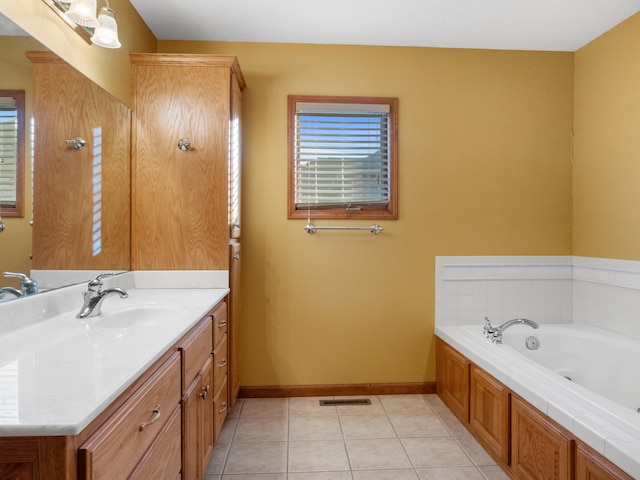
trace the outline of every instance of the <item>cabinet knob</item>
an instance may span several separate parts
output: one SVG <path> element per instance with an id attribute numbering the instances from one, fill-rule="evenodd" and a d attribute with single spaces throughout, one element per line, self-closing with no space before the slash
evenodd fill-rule
<path id="1" fill-rule="evenodd" d="M 187 139 L 185 138 L 183 138 L 179 140 L 177 145 L 179 150 L 183 151 L 187 151 L 189 150 L 191 146 L 191 142 Z"/>

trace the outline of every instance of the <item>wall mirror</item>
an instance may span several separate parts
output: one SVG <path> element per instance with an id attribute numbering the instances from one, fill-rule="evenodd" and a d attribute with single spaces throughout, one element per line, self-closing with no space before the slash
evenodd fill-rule
<path id="1" fill-rule="evenodd" d="M 30 274 L 45 289 L 88 281 L 98 272 L 130 270 L 130 195 L 129 186 L 130 164 L 130 111 L 126 106 L 53 54 L 48 49 L 16 26 L 0 12 L 0 90 L 24 90 L 26 119 L 24 214 L 22 218 L 5 216 L 0 212 L 5 228 L 0 234 L 0 286 L 20 287 L 18 280 L 1 276 L 6 271 Z M 77 151 L 64 141 L 84 136 L 87 147 Z M 34 99 L 34 82 L 38 83 L 38 100 Z M 35 52 L 29 59 L 24 52 Z"/>

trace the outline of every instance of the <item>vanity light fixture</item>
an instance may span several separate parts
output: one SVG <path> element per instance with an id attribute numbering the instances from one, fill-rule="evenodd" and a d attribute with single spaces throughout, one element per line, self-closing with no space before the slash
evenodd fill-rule
<path id="1" fill-rule="evenodd" d="M 96 17 L 96 11 L 97 7 L 96 0 L 72 0 L 69 8 L 65 14 L 69 19 L 78 25 L 86 27 L 94 28 L 98 26 L 98 21 Z"/>
<path id="2" fill-rule="evenodd" d="M 121 44 L 118 38 L 117 24 L 115 18 L 115 12 L 109 7 L 107 1 L 107 6 L 101 8 L 97 19 L 98 24 L 91 39 L 92 43 L 105 48 L 120 48 Z"/>

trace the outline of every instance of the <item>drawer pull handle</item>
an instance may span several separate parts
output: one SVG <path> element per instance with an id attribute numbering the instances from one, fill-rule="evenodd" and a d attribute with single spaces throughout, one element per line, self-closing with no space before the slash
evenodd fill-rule
<path id="1" fill-rule="evenodd" d="M 209 392 L 210 386 L 211 385 L 207 384 L 206 387 L 202 387 L 201 393 L 199 395 L 203 400 L 207 397 Z"/>
<path id="2" fill-rule="evenodd" d="M 227 326 L 227 322 L 228 321 L 225 320 L 221 321 L 218 325 L 219 328 L 223 328 Z"/>
<path id="3" fill-rule="evenodd" d="M 224 368 L 227 364 L 227 359 L 225 359 L 218 364 L 218 368 Z"/>
<path id="4" fill-rule="evenodd" d="M 159 420 L 161 415 L 160 406 L 156 405 L 154 408 L 153 412 L 154 416 L 153 417 L 149 422 L 145 422 L 141 423 L 139 427 L 139 431 L 143 431 L 147 426 L 152 424 Z"/>
<path id="5" fill-rule="evenodd" d="M 219 412 L 220 414 L 224 413 L 227 409 L 227 404 L 225 401 L 222 406 L 219 410 Z"/>

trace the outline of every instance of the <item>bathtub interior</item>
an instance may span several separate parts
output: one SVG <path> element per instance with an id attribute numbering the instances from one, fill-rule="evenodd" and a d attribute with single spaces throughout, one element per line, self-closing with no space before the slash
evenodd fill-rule
<path id="1" fill-rule="evenodd" d="M 569 381 L 638 413 L 640 409 L 640 384 L 637 380 L 638 376 L 637 369 L 640 364 L 640 346 L 637 341 L 631 341 L 617 334 L 599 332 L 596 328 L 542 324 L 537 330 L 518 325 L 506 331 L 503 337 L 503 344 L 513 349 L 519 354 L 536 362 Z M 531 349 L 531 343 L 537 344 L 537 349 Z M 535 342 L 526 340 L 535 337 Z"/>

